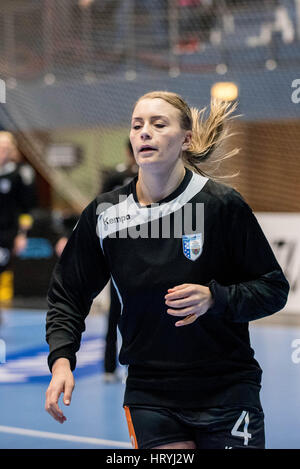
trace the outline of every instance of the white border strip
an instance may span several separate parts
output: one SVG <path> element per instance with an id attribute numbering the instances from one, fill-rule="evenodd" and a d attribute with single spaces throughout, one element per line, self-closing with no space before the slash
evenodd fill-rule
<path id="1" fill-rule="evenodd" d="M 98 218 L 97 225 L 97 232 L 100 239 L 101 246 L 103 251 L 103 240 L 106 238 L 119 231 L 132 228 L 158 219 L 180 210 L 185 205 L 196 195 L 201 191 L 209 179 L 193 172 L 192 177 L 185 190 L 180 193 L 176 198 L 168 202 L 161 204 L 157 203 L 150 207 L 140 207 L 135 201 L 131 192 L 125 200 L 122 196 L 122 201 L 117 204 L 109 206 L 107 209 L 102 211 L 98 209 L 101 205 L 97 207 Z M 105 223 L 106 218 L 111 219 L 112 223 Z M 198 203 L 204 205 L 203 201 Z"/>
<path id="2" fill-rule="evenodd" d="M 104 446 L 120 448 L 127 448 L 132 449 L 132 445 L 129 443 L 117 441 L 101 439 L 97 438 L 89 437 L 85 437 L 73 435 L 39 431 L 22 428 L 5 426 L 0 426 L 0 432 L 40 438 L 60 440 L 73 442 L 84 443 L 101 446 Z"/>

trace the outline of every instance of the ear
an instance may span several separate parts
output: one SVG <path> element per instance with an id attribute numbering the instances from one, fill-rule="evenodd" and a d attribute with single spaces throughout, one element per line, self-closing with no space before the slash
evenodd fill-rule
<path id="1" fill-rule="evenodd" d="M 192 137 L 192 132 L 193 131 L 189 130 L 187 131 L 186 131 L 184 140 L 182 146 L 182 150 L 184 151 L 188 149 L 191 143 Z"/>

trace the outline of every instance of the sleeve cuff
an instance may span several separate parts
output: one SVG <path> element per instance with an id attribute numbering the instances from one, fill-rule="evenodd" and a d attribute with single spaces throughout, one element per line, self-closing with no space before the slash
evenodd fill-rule
<path id="1" fill-rule="evenodd" d="M 76 364 L 76 356 L 72 346 L 65 346 L 67 347 L 62 347 L 51 352 L 48 357 L 48 364 L 50 371 L 51 372 L 52 372 L 52 368 L 55 361 L 59 358 L 65 358 L 69 359 L 70 363 L 71 371 L 75 370 Z"/>
<path id="2" fill-rule="evenodd" d="M 228 304 L 228 287 L 220 285 L 217 281 L 213 280 L 211 280 L 208 285 L 209 288 L 211 292 L 214 302 L 211 308 L 208 309 L 207 313 L 216 317 L 224 317 Z"/>

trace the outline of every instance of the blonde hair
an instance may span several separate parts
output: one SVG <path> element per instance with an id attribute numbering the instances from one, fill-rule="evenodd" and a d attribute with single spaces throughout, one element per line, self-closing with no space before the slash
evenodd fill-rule
<path id="1" fill-rule="evenodd" d="M 206 120 L 204 117 L 207 107 L 200 110 L 194 107 L 190 108 L 183 98 L 179 95 L 175 93 L 166 91 L 152 91 L 140 97 L 135 104 L 144 99 L 162 99 L 178 109 L 180 113 L 180 124 L 183 129 L 192 131 L 192 139 L 189 148 L 183 151 L 181 155 L 185 166 L 202 175 L 217 180 L 231 177 L 235 177 L 238 173 L 232 175 L 218 176 L 212 176 L 213 172 L 217 170 L 219 166 L 224 160 L 232 157 L 238 153 L 239 149 L 235 148 L 221 156 L 216 158 L 212 158 L 212 154 L 220 147 L 224 140 L 233 135 L 225 126 L 229 119 L 232 119 L 231 115 L 237 107 L 237 103 L 226 102 L 212 97 L 210 104 L 210 112 Z M 211 165 L 212 172 L 208 173 L 203 167 L 207 162 Z"/>

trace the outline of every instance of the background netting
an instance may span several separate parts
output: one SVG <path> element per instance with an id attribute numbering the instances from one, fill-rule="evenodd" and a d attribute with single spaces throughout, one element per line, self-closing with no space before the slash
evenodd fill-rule
<path id="1" fill-rule="evenodd" d="M 300 160 L 299 156 L 300 142 L 300 81 L 300 0 L 71 0 L 2 0 L 0 12 L 0 76 L 6 87 L 6 103 L 0 104 L 0 124 L 2 128 L 16 132 L 22 152 L 50 186 L 52 206 L 66 205 L 78 212 L 101 190 L 101 169 L 123 161 L 133 103 L 142 94 L 155 88 L 178 92 L 192 105 L 202 108 L 209 105 L 212 86 L 217 82 L 234 82 L 238 88 L 238 113 L 243 116 L 231 122 L 236 135 L 227 145 L 241 148 L 240 154 L 220 167 L 220 174 L 241 172 L 228 182 L 241 191 L 255 211 L 300 211 Z M 76 164 L 58 164 L 70 157 L 70 152 L 78 157 Z"/>

